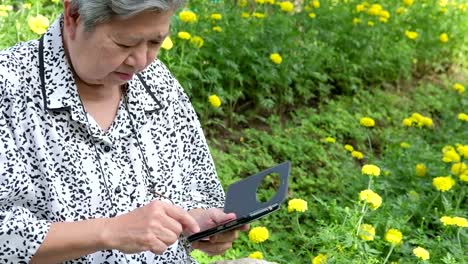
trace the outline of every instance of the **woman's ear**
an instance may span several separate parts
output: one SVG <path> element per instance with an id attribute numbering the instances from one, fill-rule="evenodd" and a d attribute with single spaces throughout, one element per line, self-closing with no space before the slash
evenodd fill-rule
<path id="1" fill-rule="evenodd" d="M 76 35 L 78 25 L 79 21 L 79 15 L 78 10 L 72 7 L 71 2 L 70 0 L 64 0 L 63 5 L 63 9 L 64 9 L 63 13 L 64 19 L 64 30 L 69 37 L 69 38 L 74 39 Z"/>

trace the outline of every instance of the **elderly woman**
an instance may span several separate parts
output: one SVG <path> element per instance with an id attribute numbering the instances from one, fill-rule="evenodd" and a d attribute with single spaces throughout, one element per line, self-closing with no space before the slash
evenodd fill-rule
<path id="1" fill-rule="evenodd" d="M 189 263 L 194 261 L 189 254 L 190 248 L 197 248 L 211 254 L 220 254 L 230 247 L 238 231 L 230 231 L 190 245 L 184 237 L 221 222 L 233 219 L 236 215 L 223 213 L 224 193 L 217 178 L 213 162 L 194 110 L 179 84 L 156 56 L 169 30 L 171 17 L 176 9 L 183 4 L 183 0 L 64 0 L 64 13 L 39 40 L 19 44 L 0 53 L 0 220 L 0 262 L 5 263 Z"/>

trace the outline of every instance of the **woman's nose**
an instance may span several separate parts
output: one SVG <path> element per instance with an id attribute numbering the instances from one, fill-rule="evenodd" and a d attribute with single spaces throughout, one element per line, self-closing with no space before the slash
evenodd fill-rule
<path id="1" fill-rule="evenodd" d="M 147 65 L 148 51 L 148 47 L 144 44 L 140 44 L 134 48 L 129 56 L 126 61 L 127 65 L 132 67 L 135 71 L 136 72 L 141 71 Z"/>

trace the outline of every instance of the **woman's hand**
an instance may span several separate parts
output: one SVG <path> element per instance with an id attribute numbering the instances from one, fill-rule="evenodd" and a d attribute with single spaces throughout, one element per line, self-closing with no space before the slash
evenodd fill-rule
<path id="1" fill-rule="evenodd" d="M 109 248 L 116 249 L 122 252 L 129 254 L 145 251 L 150 251 L 156 254 L 160 254 L 165 251 L 168 247 L 177 241 L 181 233 L 198 233 L 200 229 L 198 224 L 192 216 L 186 211 L 179 207 L 165 202 L 155 200 L 144 206 L 136 209 L 130 212 L 113 218 L 109 218 L 104 240 L 105 240 Z"/>
<path id="2" fill-rule="evenodd" d="M 227 250 L 232 247 L 232 242 L 237 239 L 238 235 L 238 231 L 244 231 L 249 229 L 248 225 L 241 226 L 242 227 L 214 235 L 205 240 L 201 240 L 192 243 L 193 248 L 201 250 L 210 255 L 218 255 L 223 254 Z M 196 209 L 189 211 L 189 215 L 190 213 L 198 223 L 202 231 L 213 227 L 222 223 L 232 220 L 236 218 L 235 214 L 231 213 L 226 215 L 221 209 L 214 208 L 206 210 L 200 209 Z"/>

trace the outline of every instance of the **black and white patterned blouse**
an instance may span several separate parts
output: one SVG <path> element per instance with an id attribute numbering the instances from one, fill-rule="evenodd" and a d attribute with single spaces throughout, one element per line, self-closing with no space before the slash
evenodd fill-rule
<path id="1" fill-rule="evenodd" d="M 115 119 L 109 130 L 104 133 L 91 116 L 86 114 L 80 102 L 73 76 L 65 55 L 61 35 L 62 20 L 58 18 L 43 37 L 44 87 L 41 86 L 40 70 L 39 41 L 21 43 L 0 53 L 0 263 L 27 263 L 37 250 L 47 234 L 51 222 L 81 220 L 122 214 L 147 203 L 153 198 L 147 190 L 151 188 L 167 196 L 178 205 L 188 210 L 196 208 L 223 207 L 224 193 L 216 174 L 212 158 L 196 115 L 188 98 L 181 87 L 161 61 L 156 60 L 139 76 L 128 82 L 127 103 L 121 102 Z M 187 243 L 182 238 L 161 255 L 155 255 L 148 252 L 126 256 L 115 250 L 95 253 L 67 263 L 183 263 L 190 262 Z"/>

